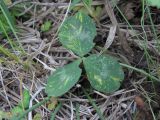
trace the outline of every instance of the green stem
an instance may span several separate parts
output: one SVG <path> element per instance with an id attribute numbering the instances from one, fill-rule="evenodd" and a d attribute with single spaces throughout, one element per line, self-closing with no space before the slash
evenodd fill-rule
<path id="1" fill-rule="evenodd" d="M 82 86 L 82 89 L 84 93 L 85 94 L 89 101 L 92 105 L 96 111 L 99 116 L 100 120 L 108 120 L 106 119 L 105 119 L 103 115 L 98 107 L 89 95 Z"/>
<path id="2" fill-rule="evenodd" d="M 84 1 L 86 0 L 82 0 L 83 3 L 85 8 L 86 8 L 89 13 L 94 19 L 97 23 L 100 28 L 100 24 L 99 21 L 95 15 L 94 15 L 92 10 L 91 7 L 89 7 Z"/>
<path id="3" fill-rule="evenodd" d="M 76 116 L 77 120 L 80 120 L 79 108 L 80 106 L 77 102 L 76 107 Z"/>
<path id="4" fill-rule="evenodd" d="M 62 106 L 62 105 L 61 101 L 55 109 L 51 116 L 51 119 L 49 120 L 55 120 L 56 115 Z"/>
<path id="5" fill-rule="evenodd" d="M 157 33 L 156 32 L 157 30 L 156 29 L 153 21 L 152 18 L 149 6 L 147 4 L 147 9 L 149 17 L 151 24 L 152 30 L 154 34 L 154 37 L 156 41 L 158 46 L 158 50 L 160 50 L 160 43 L 158 39 Z"/>
<path id="6" fill-rule="evenodd" d="M 131 69 L 143 74 L 156 81 L 160 82 L 160 80 L 157 78 L 151 75 L 143 70 L 130 66 L 126 64 L 120 63 L 121 66 Z"/>
<path id="7" fill-rule="evenodd" d="M 2 12 L 6 20 L 14 35 L 18 42 L 19 46 L 20 47 L 16 46 L 21 50 L 22 53 L 26 53 L 25 52 L 21 44 L 16 32 L 14 27 L 15 27 L 14 23 L 12 19 L 9 11 L 3 0 L 0 0 L 0 9 Z"/>

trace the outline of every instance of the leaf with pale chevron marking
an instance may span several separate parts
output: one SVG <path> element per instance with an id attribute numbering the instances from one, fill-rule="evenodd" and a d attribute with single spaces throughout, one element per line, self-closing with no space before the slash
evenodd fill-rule
<path id="1" fill-rule="evenodd" d="M 83 61 L 85 69 L 87 73 L 88 80 L 90 81 L 91 86 L 97 90 L 102 92 L 106 92 L 108 93 L 116 91 L 120 87 L 120 83 L 122 82 L 124 78 L 124 74 L 122 69 L 119 63 L 115 59 L 110 56 L 106 55 L 108 56 L 95 55 L 95 54 L 83 59 Z"/>
<path id="2" fill-rule="evenodd" d="M 89 52 L 93 48 L 95 44 L 93 42 L 94 37 L 95 39 L 96 33 L 96 29 L 95 25 L 90 17 L 83 13 L 79 12 L 77 14 L 66 19 L 60 30 L 59 35 L 60 42 L 61 42 L 63 46 L 72 51 L 78 55 L 82 57 L 83 56 Z"/>
<path id="3" fill-rule="evenodd" d="M 48 95 L 48 96 L 52 96 L 57 97 L 62 95 L 67 92 L 76 84 L 80 77 L 81 73 L 81 69 L 79 67 L 80 62 L 81 64 L 81 60 L 78 60 L 65 66 L 56 70 L 48 79 L 48 84 L 47 82 L 46 90 L 45 90 Z"/>

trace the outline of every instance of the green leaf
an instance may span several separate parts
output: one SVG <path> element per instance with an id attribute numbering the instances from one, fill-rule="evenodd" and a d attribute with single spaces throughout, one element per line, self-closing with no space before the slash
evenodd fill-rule
<path id="1" fill-rule="evenodd" d="M 11 28 L 11 26 L 14 27 L 14 23 L 13 18 L 12 18 L 10 13 L 8 9 L 3 0 L 0 0 L 0 9 L 2 12 L 7 21 L 10 26 Z"/>
<path id="2" fill-rule="evenodd" d="M 51 26 L 52 21 L 51 23 L 51 21 L 45 21 L 43 25 L 42 23 L 41 30 L 42 32 L 46 32 L 46 31 L 50 30 Z"/>
<path id="3" fill-rule="evenodd" d="M 91 3 L 92 5 L 93 0 L 82 0 L 85 5 L 90 8 L 91 8 Z"/>
<path id="4" fill-rule="evenodd" d="M 14 117 L 19 115 L 23 113 L 24 109 L 27 109 L 29 107 L 30 97 L 29 91 L 25 89 L 23 93 L 23 97 L 22 101 L 17 105 L 19 106 L 14 107 L 11 111 L 11 112 L 13 115 L 13 120 L 14 118 Z"/>
<path id="5" fill-rule="evenodd" d="M 94 55 L 92 55 L 86 58 L 83 58 L 84 66 L 87 73 L 87 76 L 90 82 L 92 87 L 99 91 L 103 92 L 107 92 L 108 93 L 116 91 L 118 89 L 119 89 L 121 81 L 124 79 L 124 73 L 119 63 L 115 59 L 110 56 Z"/>
<path id="6" fill-rule="evenodd" d="M 10 119 L 12 116 L 10 112 L 2 111 L 0 108 L 0 120 L 10 120 Z"/>
<path id="7" fill-rule="evenodd" d="M 71 7 L 70 5 L 70 10 L 72 10 L 75 6 L 77 4 L 82 0 L 72 0 Z"/>
<path id="8" fill-rule="evenodd" d="M 148 4 L 152 6 L 157 6 L 155 7 L 160 8 L 160 0 L 147 0 Z"/>
<path id="9" fill-rule="evenodd" d="M 5 18 L 4 15 L 0 14 L 0 33 L 3 33 L 3 28 L 8 32 L 11 30 L 8 24 L 6 21 L 6 19 Z M 2 27 L 4 27 L 2 28 Z"/>
<path id="10" fill-rule="evenodd" d="M 47 105 L 48 103 L 48 107 L 46 107 L 50 110 L 54 110 L 57 104 L 58 104 L 58 100 L 54 97 L 52 97 L 51 96 L 50 101 L 48 101 Z"/>
<path id="11" fill-rule="evenodd" d="M 33 120 L 42 120 L 42 117 L 40 113 L 36 113 L 36 115 L 34 115 Z"/>
<path id="12" fill-rule="evenodd" d="M 18 44 L 19 46 L 16 45 L 15 48 L 17 49 L 18 48 L 21 52 L 25 53 L 25 52 L 21 44 L 16 32 L 14 21 L 9 11 L 7 6 L 5 4 L 3 0 L 0 0 L 0 9 L 2 12 L 11 30 L 16 38 L 18 42 Z M 11 45 L 13 49 L 14 51 L 14 49 L 13 45 Z"/>
<path id="13" fill-rule="evenodd" d="M 90 14 L 87 8 L 85 7 L 81 7 L 83 8 L 79 9 L 79 11 L 87 15 L 89 15 Z M 91 7 L 90 10 L 95 12 L 95 11 L 94 7 Z"/>
<path id="14" fill-rule="evenodd" d="M 19 106 L 23 108 L 23 106 L 25 110 L 26 109 L 29 107 L 30 98 L 30 95 L 28 90 L 24 89 L 22 102 L 20 102 Z"/>
<path id="15" fill-rule="evenodd" d="M 7 5 L 11 5 L 12 4 L 12 0 L 4 0 L 4 3 Z"/>
<path id="16" fill-rule="evenodd" d="M 24 109 L 19 106 L 15 106 L 17 107 L 14 107 L 11 111 L 14 117 L 15 116 L 22 114 L 23 110 Z"/>
<path id="17" fill-rule="evenodd" d="M 102 7 L 101 6 L 97 6 L 93 14 L 98 18 L 100 18 L 100 17 L 102 13 Z"/>
<path id="18" fill-rule="evenodd" d="M 61 68 L 60 68 L 53 73 L 53 75 L 49 76 L 48 81 L 46 88 L 46 90 L 45 90 L 48 95 L 48 96 L 52 96 L 57 97 L 62 95 L 71 89 L 76 83 L 79 79 L 81 74 L 81 69 L 79 67 L 80 62 L 81 64 L 81 60 L 78 60 L 65 66 Z"/>
<path id="19" fill-rule="evenodd" d="M 10 58 L 16 61 L 16 62 L 20 62 L 20 59 L 17 57 L 19 56 L 17 56 L 10 51 L 8 51 L 10 50 L 0 45 L 0 53 L 4 54 Z"/>
<path id="20" fill-rule="evenodd" d="M 93 9 L 92 4 L 93 0 L 82 0 L 85 8 L 86 8 L 90 15 L 95 19 L 94 13 L 94 9 L 93 11 L 94 7 Z"/>
<path id="21" fill-rule="evenodd" d="M 89 52 L 94 46 L 93 40 L 96 35 L 96 29 L 95 25 L 90 17 L 86 15 L 83 13 L 78 12 L 76 15 L 68 18 L 66 20 L 62 26 L 59 33 L 59 37 L 60 41 L 64 47 L 69 48 L 67 49 L 71 50 L 78 55 L 82 57 L 83 56 Z"/>

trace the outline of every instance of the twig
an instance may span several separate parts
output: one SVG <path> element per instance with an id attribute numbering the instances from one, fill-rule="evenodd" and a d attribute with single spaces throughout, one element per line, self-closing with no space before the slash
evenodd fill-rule
<path id="1" fill-rule="evenodd" d="M 104 0 L 105 5 L 104 3 L 105 6 L 106 12 L 107 10 L 108 16 L 109 16 L 111 21 L 114 26 L 117 26 L 117 33 L 122 46 L 122 47 L 126 53 L 132 56 L 133 56 L 133 52 L 129 45 L 125 36 L 124 36 L 122 31 L 120 31 L 120 26 L 119 28 L 118 22 L 115 16 L 110 3 L 109 0 Z"/>
<path id="2" fill-rule="evenodd" d="M 3 89 L 6 97 L 5 97 L 11 109 L 11 105 L 7 95 L 6 89 L 4 84 L 3 79 L 1 72 L 0 73 L 0 78 Z"/>

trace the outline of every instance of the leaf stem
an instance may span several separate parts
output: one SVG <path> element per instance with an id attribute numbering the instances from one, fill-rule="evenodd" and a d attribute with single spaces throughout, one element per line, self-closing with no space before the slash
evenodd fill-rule
<path id="1" fill-rule="evenodd" d="M 62 106 L 62 103 L 60 102 L 55 109 L 51 116 L 50 120 L 55 120 L 56 115 Z"/>
<path id="2" fill-rule="evenodd" d="M 156 81 L 160 82 L 160 80 L 156 77 L 153 76 L 141 69 L 136 68 L 128 65 L 126 64 L 120 63 L 121 66 L 131 69 L 143 74 Z"/>
<path id="3" fill-rule="evenodd" d="M 77 102 L 76 107 L 76 120 L 80 120 L 79 108 L 80 106 Z"/>
<path id="4" fill-rule="evenodd" d="M 100 120 L 108 120 L 106 119 L 105 119 L 103 115 L 100 110 L 96 104 L 89 95 L 83 87 L 82 88 L 82 89 L 84 93 L 88 99 L 89 101 L 92 105 L 96 111 L 99 116 Z"/>

